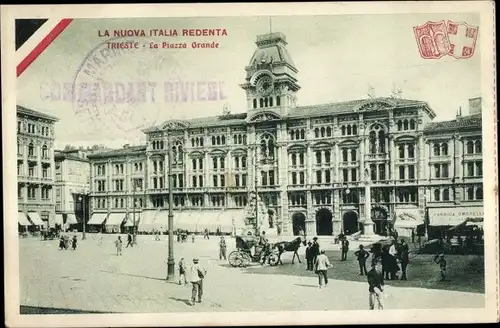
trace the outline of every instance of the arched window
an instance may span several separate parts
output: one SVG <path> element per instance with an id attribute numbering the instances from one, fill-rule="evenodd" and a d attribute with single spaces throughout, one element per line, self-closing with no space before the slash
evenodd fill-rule
<path id="1" fill-rule="evenodd" d="M 200 139 L 198 136 L 196 139 L 196 145 L 197 147 L 200 146 Z"/>
<path id="2" fill-rule="evenodd" d="M 192 176 L 192 187 L 197 187 L 197 180 L 196 176 Z"/>
<path id="3" fill-rule="evenodd" d="M 192 164 L 193 170 L 196 170 L 197 163 L 196 159 L 192 159 Z"/>
<path id="4" fill-rule="evenodd" d="M 447 143 L 443 143 L 441 146 L 441 154 L 446 156 L 447 154 L 448 156 L 448 145 Z"/>
<path id="5" fill-rule="evenodd" d="M 267 99 L 269 98 L 265 98 L 264 101 L 264 107 L 268 107 L 269 100 Z"/>
<path id="6" fill-rule="evenodd" d="M 216 144 L 216 140 L 215 136 L 212 136 L 212 145 L 215 145 Z"/>
<path id="7" fill-rule="evenodd" d="M 326 130 L 327 137 L 330 137 L 332 133 L 332 131 L 331 127 L 327 127 Z"/>
<path id="8" fill-rule="evenodd" d="M 316 162 L 317 164 L 321 164 L 322 160 L 321 151 L 317 151 L 315 152 L 316 158 Z"/>
<path id="9" fill-rule="evenodd" d="M 17 140 L 17 154 L 21 154 L 23 153 L 22 149 L 22 145 L 20 141 L 21 140 Z"/>
<path id="10" fill-rule="evenodd" d="M 343 136 L 346 135 L 346 127 L 344 126 L 341 127 L 341 132 Z"/>
<path id="11" fill-rule="evenodd" d="M 273 97 L 270 97 L 269 100 L 270 107 L 273 107 Z"/>
<path id="12" fill-rule="evenodd" d="M 376 133 L 373 131 L 371 131 L 369 135 L 370 142 L 369 146 L 370 146 L 369 152 L 372 154 L 375 154 L 376 152 Z"/>
<path id="13" fill-rule="evenodd" d="M 300 132 L 300 139 L 305 139 L 305 130 L 302 129 Z"/>
<path id="14" fill-rule="evenodd" d="M 439 144 L 435 143 L 437 144 L 434 144 L 433 149 L 433 155 L 436 156 L 440 156 L 440 148 Z"/>
<path id="15" fill-rule="evenodd" d="M 401 158 L 401 159 L 405 158 L 405 156 L 404 145 L 400 145 L 398 146 L 399 158 Z"/>
<path id="16" fill-rule="evenodd" d="M 482 152 L 482 142 L 479 140 L 478 139 L 475 143 L 475 153 L 477 154 L 481 154 Z"/>
<path id="17" fill-rule="evenodd" d="M 29 143 L 28 148 L 28 155 L 31 156 L 35 156 L 34 147 L 33 143 Z"/>
<path id="18" fill-rule="evenodd" d="M 291 131 L 290 132 L 290 139 L 293 140 L 294 140 L 294 138 L 295 134 L 293 130 Z"/>
<path id="19" fill-rule="evenodd" d="M 216 139 L 216 144 L 219 145 L 221 144 L 221 141 L 220 136 L 217 136 Z"/>
<path id="20" fill-rule="evenodd" d="M 254 109 L 257 108 L 257 99 L 253 99 L 253 107 Z"/>
<path id="21" fill-rule="evenodd" d="M 402 122 L 400 119 L 397 123 L 398 129 L 398 131 L 401 131 L 402 129 Z"/>
<path id="22" fill-rule="evenodd" d="M 260 108 L 264 107 L 264 102 L 262 98 L 260 98 L 259 101 Z"/>
<path id="23" fill-rule="evenodd" d="M 225 145 L 226 144 L 226 140 L 225 136 L 222 136 L 221 141 L 222 141 L 222 145 Z"/>
<path id="24" fill-rule="evenodd" d="M 200 139 L 200 146 L 203 147 L 203 145 L 204 141 L 202 140 L 204 140 L 202 136 Z"/>
<path id="25" fill-rule="evenodd" d="M 314 133 L 315 131 L 315 138 L 319 138 L 319 128 L 315 128 Z"/>
<path id="26" fill-rule="evenodd" d="M 276 99 L 276 105 L 279 106 L 280 106 L 280 96 L 277 96 Z"/>
<path id="27" fill-rule="evenodd" d="M 295 133 L 295 139 L 299 140 L 298 139 L 300 138 L 300 134 L 299 130 L 296 130 Z"/>
<path id="28" fill-rule="evenodd" d="M 218 167 L 217 163 L 218 165 L 217 158 L 215 157 L 213 157 L 212 161 L 213 159 L 213 169 L 217 169 Z"/>
<path id="29" fill-rule="evenodd" d="M 410 130 L 415 130 L 416 128 L 415 120 L 413 119 L 411 119 L 410 122 Z"/>
<path id="30" fill-rule="evenodd" d="M 48 149 L 46 145 L 43 145 L 42 148 L 42 156 L 43 158 L 47 158 L 49 157 L 48 153 Z"/>
<path id="31" fill-rule="evenodd" d="M 473 141 L 468 141 L 467 144 L 467 148 L 466 150 L 467 154 L 472 154 L 474 151 L 474 145 Z"/>
<path id="32" fill-rule="evenodd" d="M 351 152 L 351 161 L 354 162 L 357 160 L 357 153 L 355 149 L 352 149 Z"/>
<path id="33" fill-rule="evenodd" d="M 193 137 L 191 140 L 192 147 L 195 147 L 195 140 Z"/>
<path id="34" fill-rule="evenodd" d="M 346 130 L 347 135 L 351 135 L 352 134 L 351 125 L 348 125 L 347 128 L 347 132 Z"/>
<path id="35" fill-rule="evenodd" d="M 474 198 L 474 189 L 473 187 L 469 187 L 467 190 L 467 199 L 469 200 L 473 200 Z"/>
<path id="36" fill-rule="evenodd" d="M 441 194 L 439 189 L 435 189 L 434 192 L 434 201 L 440 201 L 440 194 Z"/>
<path id="37" fill-rule="evenodd" d="M 330 163 L 331 157 L 330 159 L 331 155 L 329 150 L 326 150 L 325 153 L 325 163 Z"/>
<path id="38" fill-rule="evenodd" d="M 406 118 L 403 122 L 403 128 L 405 131 L 408 130 L 408 121 Z"/>
<path id="39" fill-rule="evenodd" d="M 357 135 L 357 125 L 353 125 L 352 129 L 352 133 L 353 135 Z"/>
<path id="40" fill-rule="evenodd" d="M 299 161 L 300 165 L 304 165 L 304 153 L 300 153 L 299 156 Z"/>
<path id="41" fill-rule="evenodd" d="M 409 145 L 408 146 L 408 158 L 415 158 L 415 146 L 411 144 Z"/>
<path id="42" fill-rule="evenodd" d="M 321 127 L 321 137 L 325 137 L 325 128 L 323 127 Z"/>
<path id="43" fill-rule="evenodd" d="M 237 135 L 234 135 L 233 138 L 233 144 L 237 144 Z"/>
<path id="44" fill-rule="evenodd" d="M 235 167 L 238 168 L 239 168 L 240 160 L 239 162 L 239 157 L 235 157 Z"/>
<path id="45" fill-rule="evenodd" d="M 238 135 L 238 142 L 239 144 L 243 144 L 243 139 L 242 135 Z"/>
<path id="46" fill-rule="evenodd" d="M 343 149 L 342 152 L 343 162 L 347 162 L 348 160 L 348 153 L 347 149 Z"/>
<path id="47" fill-rule="evenodd" d="M 269 150 L 269 156 L 272 158 L 274 158 L 274 150 L 275 152 L 274 145 L 274 140 L 271 138 L 269 138 L 268 143 L 268 148 L 269 146 L 268 152 Z"/>
<path id="48" fill-rule="evenodd" d="M 483 189 L 482 187 L 478 187 L 476 190 L 476 200 L 482 200 L 483 198 Z"/>
<path id="49" fill-rule="evenodd" d="M 447 188 L 443 190 L 443 201 L 449 201 L 450 199 L 449 189 Z"/>
<path id="50" fill-rule="evenodd" d="M 291 160 L 292 166 L 296 166 L 297 158 L 296 154 L 293 153 L 291 156 Z"/>
<path id="51" fill-rule="evenodd" d="M 380 130 L 378 134 L 379 140 L 379 153 L 385 153 L 385 132 L 382 130 Z"/>

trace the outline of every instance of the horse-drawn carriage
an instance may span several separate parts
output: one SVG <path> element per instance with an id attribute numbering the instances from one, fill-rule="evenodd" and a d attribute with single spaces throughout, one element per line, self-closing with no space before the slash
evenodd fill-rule
<path id="1" fill-rule="evenodd" d="M 249 265 L 254 262 L 257 262 L 265 257 L 270 265 L 273 266 L 277 265 L 279 261 L 279 250 L 273 245 L 269 245 L 266 247 L 259 245 L 259 238 L 251 235 L 245 235 L 243 236 L 236 236 L 236 249 L 229 254 L 228 259 L 230 265 L 234 267 L 245 267 Z M 255 249 L 254 254 L 251 251 L 253 247 Z"/>

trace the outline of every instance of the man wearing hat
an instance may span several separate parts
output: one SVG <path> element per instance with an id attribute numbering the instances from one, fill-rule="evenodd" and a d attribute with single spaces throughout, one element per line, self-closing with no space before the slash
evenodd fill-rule
<path id="1" fill-rule="evenodd" d="M 319 256 L 320 252 L 320 248 L 317 237 L 315 237 L 314 236 L 313 241 L 310 251 L 311 252 L 310 254 L 312 258 L 312 263 L 316 263 L 317 257 Z"/>
<path id="2" fill-rule="evenodd" d="M 192 284 L 192 290 L 191 305 L 193 306 L 195 305 L 196 295 L 197 297 L 198 303 L 202 303 L 203 287 L 203 280 L 207 272 L 204 268 L 201 267 L 199 263 L 199 259 L 195 258 L 193 260 L 193 264 L 190 269 L 190 280 Z"/>

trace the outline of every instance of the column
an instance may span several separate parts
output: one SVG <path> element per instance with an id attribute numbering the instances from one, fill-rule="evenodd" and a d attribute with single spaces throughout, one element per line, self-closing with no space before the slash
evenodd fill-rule
<path id="1" fill-rule="evenodd" d="M 364 157 L 365 159 L 366 149 L 366 139 L 363 137 L 359 144 L 359 148 L 355 151 L 357 151 L 357 158 L 360 164 L 360 169 L 361 167 L 362 172 L 364 172 L 365 166 Z"/>
<path id="2" fill-rule="evenodd" d="M 308 145 L 307 148 L 307 154 L 306 159 L 307 171 L 306 184 L 311 185 L 313 182 L 313 175 L 312 171 L 313 165 L 313 155 L 312 150 L 310 145 Z"/>
<path id="3" fill-rule="evenodd" d="M 390 147 L 391 151 L 390 162 L 390 172 L 387 172 L 388 177 L 390 180 L 394 180 L 396 179 L 395 172 L 395 164 L 396 158 L 395 154 L 396 152 L 395 150 L 394 139 L 391 135 L 390 140 Z"/>
<path id="4" fill-rule="evenodd" d="M 307 235 L 314 235 L 317 233 L 316 228 L 316 223 L 315 216 L 311 191 L 306 191 L 306 201 L 307 205 L 306 220 L 306 227 Z"/>
<path id="5" fill-rule="evenodd" d="M 333 181 L 340 181 L 339 165 L 340 161 L 339 156 L 339 147 L 337 143 L 335 143 L 334 148 L 334 159 L 332 159 L 332 162 L 334 167 L 333 171 L 334 175 L 333 177 Z"/>

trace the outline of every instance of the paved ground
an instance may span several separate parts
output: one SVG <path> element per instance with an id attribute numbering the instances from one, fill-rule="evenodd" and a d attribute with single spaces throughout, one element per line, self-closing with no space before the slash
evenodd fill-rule
<path id="1" fill-rule="evenodd" d="M 193 307 L 187 305 L 190 295 L 190 286 L 181 286 L 165 281 L 167 253 L 167 241 L 155 241 L 152 236 L 140 236 L 138 247 L 124 248 L 123 256 L 116 256 L 113 240 L 115 236 L 106 236 L 101 245 L 91 233 L 86 241 L 81 241 L 77 250 L 58 251 L 58 241 L 44 241 L 29 239 L 20 239 L 20 296 L 22 313 L 140 312 L 219 311 L 330 310 L 367 309 L 367 284 L 364 278 L 357 275 L 356 263 L 352 261 L 340 262 L 338 253 L 334 250 L 329 252 L 333 267 L 328 274 L 333 277 L 327 289 L 318 290 L 316 276 L 304 270 L 304 263 L 291 265 L 291 253 L 283 257 L 284 265 L 279 267 L 266 267 L 254 266 L 244 269 L 230 267 L 225 260 L 218 260 L 217 239 L 204 240 L 199 236 L 195 243 L 175 244 L 176 262 L 183 255 L 190 263 L 193 256 L 200 257 L 200 263 L 209 270 L 205 282 L 204 302 Z M 437 265 L 421 265 L 422 273 L 416 263 L 409 274 L 414 281 L 427 281 L 426 288 L 414 288 L 426 284 L 398 281 L 389 283 L 385 307 L 394 309 L 455 308 L 476 308 L 484 306 L 484 293 L 442 290 L 453 289 L 454 282 L 461 283 L 463 279 L 455 277 L 461 270 L 451 270 L 449 283 L 437 283 L 438 271 Z M 483 281 L 482 275 L 472 271 L 467 274 L 476 281 Z M 477 291 L 481 284 L 471 283 L 466 289 Z M 228 240 L 229 253 L 235 241 Z"/>

